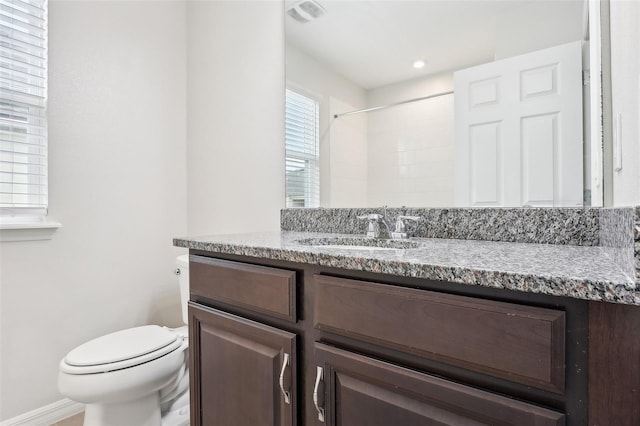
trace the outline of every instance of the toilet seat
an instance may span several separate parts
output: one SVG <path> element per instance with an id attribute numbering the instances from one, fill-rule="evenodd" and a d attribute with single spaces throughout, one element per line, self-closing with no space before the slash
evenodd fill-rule
<path id="1" fill-rule="evenodd" d="M 61 371 L 70 374 L 89 374 L 104 373 L 131 367 L 157 359 L 181 347 L 183 343 L 183 337 L 162 327 L 155 325 L 150 325 L 123 330 L 94 339 L 74 349 L 61 361 L 60 366 Z"/>

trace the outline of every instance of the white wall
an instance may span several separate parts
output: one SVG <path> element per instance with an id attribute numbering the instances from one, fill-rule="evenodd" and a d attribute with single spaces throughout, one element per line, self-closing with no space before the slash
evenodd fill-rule
<path id="1" fill-rule="evenodd" d="M 321 171 L 325 173 L 329 184 L 321 185 L 321 193 L 326 193 L 321 199 L 321 206 L 337 208 L 360 207 L 367 207 L 368 163 L 367 114 L 361 113 L 331 119 L 329 135 L 329 154 L 323 158 L 321 156 L 321 162 L 325 163 Z M 337 112 L 346 112 L 361 109 L 362 105 L 356 106 L 332 97 L 329 100 L 329 110 Z"/>
<path id="2" fill-rule="evenodd" d="M 640 38 L 640 3 L 636 0 L 612 0 L 610 4 L 611 22 L 611 61 L 612 83 L 612 101 L 614 124 L 618 113 L 622 115 L 621 143 L 622 147 L 622 168 L 619 172 L 614 171 L 614 206 L 625 206 L 640 205 L 640 51 L 638 45 Z"/>
<path id="3" fill-rule="evenodd" d="M 579 1 L 546 1 L 542 9 L 538 4 L 531 4 L 509 9 L 498 16 L 496 22 L 496 36 L 495 59 L 501 59 L 531 52 L 583 39 L 584 22 L 583 17 L 585 2 Z"/>
<path id="4" fill-rule="evenodd" d="M 283 5 L 279 0 L 265 1 L 189 1 L 187 7 L 188 31 L 188 214 L 189 234 L 223 233 L 280 230 L 279 211 L 285 204 L 284 179 L 284 56 Z"/>
<path id="5" fill-rule="evenodd" d="M 57 391 L 58 362 L 69 350 L 88 339 L 123 328 L 152 323 L 175 325 L 180 323 L 179 294 L 174 274 L 174 256 L 185 251 L 172 247 L 172 237 L 186 234 L 186 105 L 185 8 L 182 2 L 106 2 L 50 1 L 50 104 L 50 215 L 63 224 L 50 241 L 2 243 L 1 248 L 1 419 L 7 419 L 63 398 Z"/>
<path id="6" fill-rule="evenodd" d="M 368 147 L 368 206 L 388 205 L 395 206 L 431 207 L 444 207 L 453 205 L 454 135 L 454 95 L 446 95 L 441 97 L 406 104 L 368 113 L 367 129 Z M 370 90 L 368 94 L 368 107 L 374 107 L 453 90 L 453 73 L 443 73 L 427 77 Z"/>

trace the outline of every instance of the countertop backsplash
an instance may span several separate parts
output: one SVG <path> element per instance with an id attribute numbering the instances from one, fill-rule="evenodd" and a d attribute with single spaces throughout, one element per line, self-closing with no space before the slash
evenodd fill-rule
<path id="1" fill-rule="evenodd" d="M 423 238 L 439 238 L 530 243 L 596 246 L 600 244 L 600 213 L 602 209 L 594 208 L 406 208 L 318 208 L 310 209 L 294 208 L 281 210 L 281 230 L 286 231 L 313 232 L 328 232 L 358 234 L 364 234 L 367 226 L 366 221 L 357 219 L 357 216 L 373 213 L 383 214 L 392 222 L 399 215 L 420 216 L 424 219 L 416 223 L 407 223 L 412 236 Z"/>
<path id="2" fill-rule="evenodd" d="M 636 282 L 636 287 L 640 290 L 640 207 L 634 207 L 632 208 L 606 208 L 600 209 L 600 245 L 607 250 L 605 251 L 624 272 Z"/>
<path id="3" fill-rule="evenodd" d="M 640 206 L 617 208 L 411 208 L 293 208 L 281 210 L 281 230 L 303 232 L 329 232 L 351 234 L 365 234 L 367 223 L 356 217 L 372 213 L 384 214 L 392 223 L 398 215 L 420 216 L 424 219 L 417 223 L 408 222 L 407 226 L 413 237 L 512 242 L 542 244 L 553 244 L 602 247 L 605 254 L 613 259 L 623 272 L 635 281 L 640 290 Z"/>

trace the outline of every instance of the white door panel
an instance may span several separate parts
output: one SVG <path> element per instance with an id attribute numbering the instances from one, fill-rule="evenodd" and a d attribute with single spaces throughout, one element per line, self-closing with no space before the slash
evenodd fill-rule
<path id="1" fill-rule="evenodd" d="M 456 204 L 460 206 L 582 206 L 583 193 L 581 41 L 559 46 L 458 71 L 454 74 L 455 86 L 456 136 L 455 156 L 456 170 L 455 176 Z"/>
<path id="2" fill-rule="evenodd" d="M 473 205 L 482 206 L 498 206 L 502 203 L 501 171 L 502 167 L 501 160 L 500 134 L 501 130 L 499 121 L 494 123 L 486 123 L 475 125 L 470 127 L 469 143 L 470 152 L 469 150 L 471 178 L 471 196 Z"/>
<path id="3" fill-rule="evenodd" d="M 548 206 L 554 204 L 554 183 L 557 172 L 555 168 L 557 154 L 554 149 L 557 145 L 557 113 L 526 117 L 521 120 L 522 136 L 522 201 L 524 205 L 535 206 Z"/>
<path id="4" fill-rule="evenodd" d="M 476 81 L 469 84 L 469 107 L 471 108 L 483 106 L 496 105 L 499 103 L 499 78 L 489 78 L 491 79 Z"/>

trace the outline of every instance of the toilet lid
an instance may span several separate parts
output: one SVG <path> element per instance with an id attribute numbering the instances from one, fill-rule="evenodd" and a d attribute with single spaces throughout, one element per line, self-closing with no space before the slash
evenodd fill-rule
<path id="1" fill-rule="evenodd" d="M 116 364 L 119 369 L 132 366 L 158 358 L 178 348 L 182 342 L 181 337 L 165 328 L 155 325 L 151 325 L 128 329 L 116 332 L 94 339 L 75 348 L 63 359 L 64 363 L 71 367 L 79 367 L 72 370 L 88 370 L 82 372 L 92 372 L 111 371 Z"/>

